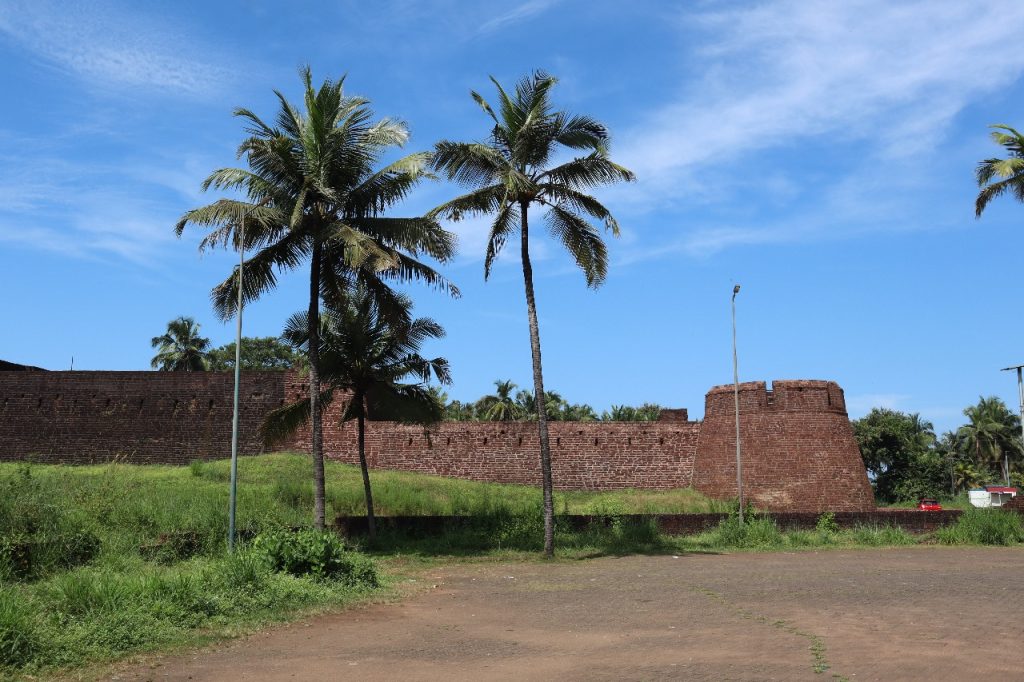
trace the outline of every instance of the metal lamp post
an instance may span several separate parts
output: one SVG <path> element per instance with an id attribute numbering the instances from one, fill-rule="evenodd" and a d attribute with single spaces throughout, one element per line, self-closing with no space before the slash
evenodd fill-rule
<path id="1" fill-rule="evenodd" d="M 1000 371 L 1007 371 L 1016 370 L 1018 384 L 1022 437 L 1022 445 L 1024 445 L 1024 376 L 1022 376 L 1022 369 L 1024 369 L 1024 365 L 1018 365 L 1004 368 Z M 1005 473 L 1007 486 L 1010 486 L 1010 478 L 1008 457 L 1008 453 L 1004 453 Z"/>
<path id="2" fill-rule="evenodd" d="M 736 297 L 740 290 L 740 285 L 736 284 L 733 289 L 732 298 L 732 329 L 733 351 L 734 381 L 735 424 L 736 432 L 736 455 L 737 485 L 739 505 L 739 520 L 742 525 L 744 519 L 744 506 L 742 484 L 742 473 L 740 431 L 739 399 L 738 364 L 736 337 Z"/>
<path id="3" fill-rule="evenodd" d="M 237 470 L 240 404 L 240 352 L 242 333 L 243 295 L 244 244 L 245 234 L 245 219 L 255 206 L 242 213 L 240 224 L 239 246 L 238 295 L 237 301 L 236 340 L 234 376 L 234 388 L 230 478 L 228 548 L 230 553 L 234 551 L 236 532 L 237 480 Z"/>

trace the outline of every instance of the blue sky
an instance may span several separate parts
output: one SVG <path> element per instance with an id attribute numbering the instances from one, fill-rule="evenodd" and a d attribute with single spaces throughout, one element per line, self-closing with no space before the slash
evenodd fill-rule
<path id="1" fill-rule="evenodd" d="M 468 96 L 471 88 L 490 94 L 489 74 L 507 83 L 539 67 L 559 76 L 555 104 L 605 121 L 613 133 L 612 157 L 637 172 L 639 182 L 599 192 L 623 225 L 623 236 L 609 244 L 612 264 L 606 286 L 590 292 L 565 255 L 542 237 L 533 244 L 547 385 L 571 400 L 596 406 L 652 401 L 702 414 L 705 389 L 731 380 L 729 295 L 738 281 L 740 379 L 825 378 L 840 382 L 854 418 L 876 405 L 920 412 L 941 430 L 957 426 L 962 408 L 982 395 L 998 394 L 1016 409 L 1016 381 L 998 368 L 1024 361 L 1020 256 L 1024 242 L 1024 205 L 998 200 L 979 222 L 973 216 L 975 162 L 1000 151 L 988 138 L 988 123 L 1024 124 L 1024 53 L 1014 48 L 1024 27 L 1024 3 L 859 0 L 841 3 L 808 1 L 679 3 L 530 0 L 526 2 L 294 2 L 134 3 L 0 0 L 0 81 L 6 105 L 0 109 L 0 358 L 52 368 L 122 369 L 148 368 L 151 338 L 177 315 L 194 315 L 217 346 L 233 338 L 233 325 L 218 322 L 209 305 L 209 289 L 230 271 L 232 253 L 197 254 L 198 232 L 176 240 L 171 227 L 184 210 L 218 198 L 198 192 L 201 180 L 215 168 L 232 165 L 243 127 L 230 110 L 243 105 L 269 117 L 276 111 L 272 88 L 298 97 L 298 66 L 309 63 L 317 80 L 348 73 L 348 91 L 371 98 L 378 113 L 407 120 L 413 133 L 407 150 L 428 149 L 436 139 L 482 139 L 488 121 Z M 461 255 L 446 272 L 464 291 L 458 302 L 412 287 L 418 313 L 439 319 L 449 336 L 429 350 L 450 358 L 454 372 L 453 398 L 476 399 L 499 377 L 530 385 L 528 340 L 519 264 L 511 251 L 486 284 L 481 277 L 485 222 L 456 223 Z M 304 278 L 299 272 L 282 277 L 280 289 L 246 310 L 246 334 L 276 335 L 288 315 L 303 306 Z M 450 197 L 458 188 L 437 182 L 420 188 L 398 211 L 414 215 Z"/>

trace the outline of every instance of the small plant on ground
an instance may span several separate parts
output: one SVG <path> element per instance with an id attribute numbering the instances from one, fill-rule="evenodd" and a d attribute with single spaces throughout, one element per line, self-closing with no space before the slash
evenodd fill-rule
<path id="1" fill-rule="evenodd" d="M 348 550 L 338 536 L 329 531 L 303 530 L 298 532 L 284 531 L 272 531 L 257 536 L 252 544 L 252 551 L 266 558 L 273 571 L 283 572 L 299 577 L 308 576 L 321 580 L 336 580 L 352 586 L 375 587 L 379 585 L 379 578 L 376 568 L 370 559 L 360 554 Z"/>
<path id="2" fill-rule="evenodd" d="M 836 520 L 834 512 L 825 512 L 818 517 L 816 525 L 816 530 L 819 534 L 826 535 L 833 535 L 839 532 L 840 528 Z"/>

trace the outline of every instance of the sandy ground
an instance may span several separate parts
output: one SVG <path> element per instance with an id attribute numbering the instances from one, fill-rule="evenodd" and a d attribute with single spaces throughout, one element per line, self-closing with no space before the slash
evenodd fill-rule
<path id="1" fill-rule="evenodd" d="M 421 574 L 432 587 L 396 604 L 359 608 L 264 632 L 205 651 L 154 659 L 143 665 L 125 666 L 111 673 L 121 680 L 609 680 L 905 680 L 1024 679 L 1020 650 L 1024 640 L 1024 550 L 995 548 L 918 548 L 901 549 L 726 555 L 638 556 L 555 563 L 457 564 Z"/>

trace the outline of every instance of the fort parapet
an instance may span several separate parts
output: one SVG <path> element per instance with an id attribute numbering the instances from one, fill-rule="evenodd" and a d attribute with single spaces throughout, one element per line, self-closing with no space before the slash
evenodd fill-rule
<path id="1" fill-rule="evenodd" d="M 230 455 L 233 376 L 230 372 L 80 372 L 0 371 L 0 461 L 30 458 L 45 462 L 92 463 L 118 459 L 126 462 L 183 464 L 195 459 L 219 459 Z M 842 389 L 831 381 L 776 381 L 770 391 L 762 381 L 740 384 L 740 415 L 745 495 L 759 507 L 776 511 L 858 511 L 874 509 L 872 493 L 846 412 Z M 736 497 L 734 396 L 732 385 L 713 388 L 707 395 L 704 421 L 688 421 L 685 410 L 673 411 L 657 422 L 550 422 L 553 475 L 557 489 L 666 489 L 691 486 L 715 498 Z M 486 481 L 540 485 L 537 426 L 531 422 L 446 422 L 427 428 L 383 422 L 368 424 L 367 453 L 369 466 Z M 250 455 L 264 451 L 255 433 L 266 412 L 307 393 L 309 384 L 292 372 L 243 372 L 240 453 Z M 355 424 L 341 424 L 338 401 L 325 414 L 325 449 L 329 457 L 352 463 L 357 461 Z M 308 451 L 308 429 L 302 429 L 284 446 L 295 451 Z"/>

